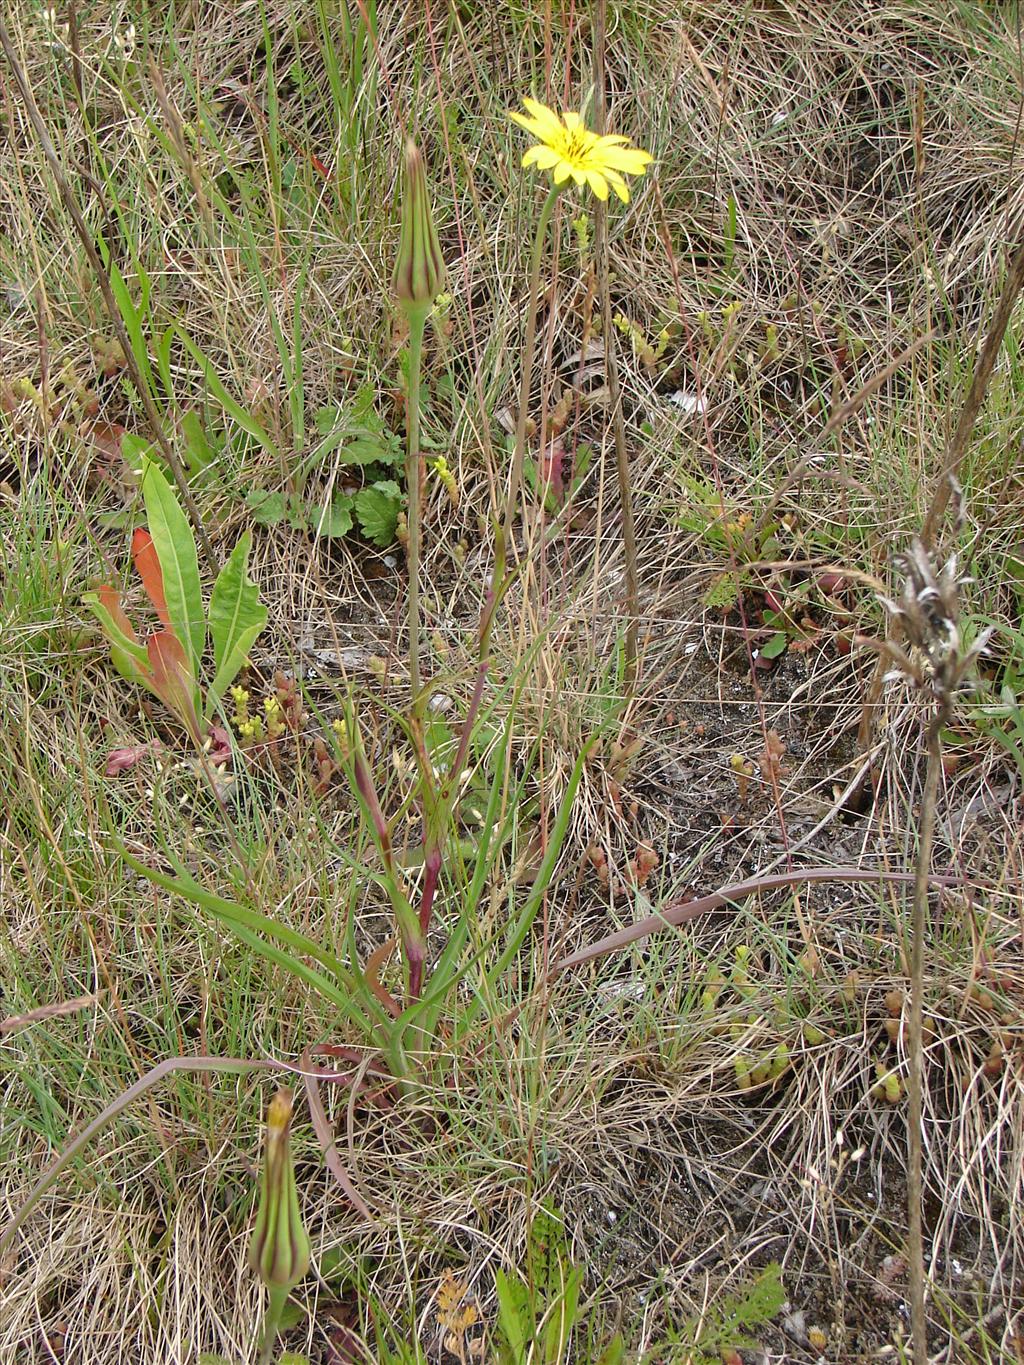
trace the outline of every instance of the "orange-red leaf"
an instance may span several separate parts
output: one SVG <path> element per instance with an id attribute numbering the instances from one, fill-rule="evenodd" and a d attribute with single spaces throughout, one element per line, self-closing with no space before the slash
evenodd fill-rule
<path id="1" fill-rule="evenodd" d="M 138 638 L 130 621 L 125 613 L 121 604 L 121 596 L 119 591 L 111 585 L 103 584 L 98 587 L 97 594 L 101 604 L 109 614 L 115 623 L 132 642 L 138 643 Z"/>
<path id="2" fill-rule="evenodd" d="M 194 700 L 195 685 L 183 645 L 172 631 L 164 630 L 150 637 L 146 645 L 152 670 L 151 685 L 154 691 L 187 728 L 194 742 L 202 744 Z"/>
<path id="3" fill-rule="evenodd" d="M 162 571 L 151 534 L 145 528 L 137 528 L 133 534 L 131 551 L 133 560 L 147 594 L 162 623 L 167 627 L 172 628 L 164 593 Z"/>

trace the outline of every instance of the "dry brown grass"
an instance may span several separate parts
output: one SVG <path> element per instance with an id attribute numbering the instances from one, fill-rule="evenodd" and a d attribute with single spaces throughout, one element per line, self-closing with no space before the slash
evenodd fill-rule
<path id="1" fill-rule="evenodd" d="M 611 223 L 615 305 L 652 341 L 672 323 L 664 356 L 648 367 L 623 336 L 619 350 L 641 544 L 640 675 L 635 704 L 587 766 L 562 877 L 507 1002 L 525 1009 L 480 1055 L 453 1057 L 454 1085 L 386 1118 L 327 1096 L 374 1222 L 365 1226 L 340 1199 L 306 1133 L 301 1178 L 316 1267 L 336 1248 L 341 1271 L 303 1284 L 313 1350 L 329 1361 L 327 1303 L 355 1298 L 443 1360 L 433 1298 L 445 1267 L 466 1276 L 491 1317 L 495 1268 L 521 1265 L 528 1224 L 543 1193 L 562 1208 L 594 1322 L 620 1319 L 633 1351 L 672 1360 L 668 1330 L 772 1259 L 782 1261 L 793 1313 L 764 1336 L 777 1358 L 813 1360 L 799 1321 L 828 1332 L 827 1360 L 896 1359 L 904 1335 L 905 1111 L 873 1096 L 876 1060 L 904 1069 L 904 1036 L 889 1039 L 887 993 L 905 993 L 905 890 L 822 889 L 765 898 L 538 989 L 539 966 L 676 896 L 794 860 L 913 867 L 921 774 L 916 706 L 897 688 L 884 693 L 869 754 L 856 747 L 869 661 L 835 652 L 831 630 L 752 683 L 740 621 L 704 601 L 730 557 L 685 519 L 697 477 L 755 523 L 774 505 L 794 519 L 785 557 L 826 560 L 855 575 L 850 628 L 879 625 L 870 580 L 888 581 L 890 551 L 915 527 L 1024 203 L 1018 147 L 1020 49 L 1011 5 L 713 3 L 615 8 L 609 42 L 610 123 L 656 153 L 657 170 Z M 298 260 L 311 261 L 302 324 L 307 412 L 346 393 L 350 372 L 393 392 L 400 346 L 387 303 L 401 122 L 414 123 L 431 160 L 453 296 L 450 332 L 430 345 L 429 383 L 452 379 L 426 430 L 444 445 L 462 491 L 457 512 L 434 487 L 427 520 L 425 616 L 442 641 L 430 664 L 461 705 L 491 547 L 485 518 L 501 504 L 534 195 L 502 112 L 525 91 L 586 93 L 590 67 L 586 7 L 382 7 L 378 45 L 353 93 L 354 152 L 337 121 L 311 5 L 281 4 L 271 16 L 282 129 L 339 171 L 326 183 L 296 159 L 307 196 L 277 206 L 263 117 L 270 87 L 258 4 L 192 4 L 151 36 L 170 103 L 188 127 L 210 126 L 183 154 L 144 63 L 126 69 L 111 43 L 129 19 L 122 6 L 79 6 L 89 119 L 112 182 L 77 185 L 96 233 L 119 197 L 126 230 L 109 229 L 130 277 L 129 240 L 153 282 L 154 331 L 179 322 L 288 454 L 295 440 L 270 317 L 290 333 Z M 3 421 L 4 658 L 12 685 L 0 732 L 3 1013 L 102 989 L 103 1001 L 85 1015 L 46 1021 L 2 1038 L 3 1208 L 14 1210 L 48 1159 L 147 1065 L 180 1051 L 293 1055 L 332 1030 L 328 1014 L 226 940 L 145 893 L 103 851 L 103 802 L 140 849 L 154 848 L 150 771 L 103 783 L 104 718 L 119 739 L 149 732 L 81 629 L 79 591 L 123 545 L 95 520 L 119 498 L 96 483 L 70 384 L 47 422 L 20 398 Z M 1 1276 L 0 1359 L 29 1363 L 195 1362 L 201 1348 L 246 1358 L 258 1299 L 243 1263 L 260 1094 L 256 1081 L 179 1081 L 123 1118 L 37 1212 Z M 926 1206 L 937 1360 L 1019 1359 L 1023 1271 L 1021 776 L 976 736 L 940 796 L 935 868 L 967 875 L 971 889 L 938 897 L 929 960 Z M 537 412 L 574 388 L 565 446 L 589 440 L 599 451 L 572 522 L 541 555 L 542 515 L 525 519 L 520 546 L 532 566 L 508 598 L 495 632 L 495 679 L 523 675 L 514 755 L 543 739 L 535 780 L 544 821 L 615 691 L 623 570 L 600 370 L 580 363 L 588 280 L 564 202 L 535 390 Z M 0 185 L 0 384 L 73 369 L 92 384 L 103 310 L 4 69 L 0 86 L 8 171 Z M 372 702 L 382 684 L 350 651 L 386 659 L 393 703 L 401 695 L 402 560 L 276 528 L 260 534 L 253 571 L 272 615 L 255 660 L 264 671 L 308 665 L 308 644 L 341 656 L 387 746 L 393 735 Z M 307 779 L 256 782 L 243 825 L 268 905 L 311 932 L 330 933 L 348 905 L 353 814 L 341 801 L 311 802 Z M 1019 597 L 999 575 L 1024 531 L 1016 457 L 1024 395 L 1018 362 L 1001 365 L 965 479 L 977 611 L 1020 628 Z M 72 89 L 68 47 L 28 5 L 9 22 L 66 164 L 98 173 Z M 213 809 L 179 772 L 167 803 L 190 797 L 180 847 L 212 880 L 226 882 Z M 31 616 L 9 592 L 59 537 L 69 542 L 58 585 Z M 827 439 L 826 418 L 930 327 L 941 332 Z M 709 963 L 729 974 L 737 945 L 752 949 L 751 995 L 702 1011 Z M 794 1063 L 774 1087 L 738 1089 L 735 1056 L 763 1057 L 784 1040 Z M 203 506 L 221 545 L 248 519 L 245 505 L 212 489 Z M 235 487 L 280 485 L 287 472 L 254 448 L 239 454 Z M 174 353 L 177 399 L 221 416 L 188 355 Z M 143 429 L 130 393 L 99 383 L 100 419 Z M 857 815 L 836 802 L 871 762 L 875 798 Z M 329 714 L 347 680 L 328 666 L 310 691 Z M 641 843 L 661 860 L 644 888 L 629 881 Z M 758 766 L 772 730 L 787 744 L 781 772 Z M 224 181 L 233 167 L 261 191 L 247 209 Z M 372 942 L 381 907 L 365 890 L 353 898 Z M 728 760 L 739 752 L 756 770 L 744 803 Z M 281 79 L 298 50 L 309 88 Z M 606 857 L 615 896 L 595 876 L 593 848 Z M 506 914 L 500 885 L 483 911 L 485 924 Z M 351 51 L 335 18 L 331 30 L 343 72 Z M 688 416 L 671 398 L 681 390 L 706 408 Z M 46 510 L 37 544 L 24 508 Z M 1007 1056 L 985 1069 L 1000 1034 Z"/>

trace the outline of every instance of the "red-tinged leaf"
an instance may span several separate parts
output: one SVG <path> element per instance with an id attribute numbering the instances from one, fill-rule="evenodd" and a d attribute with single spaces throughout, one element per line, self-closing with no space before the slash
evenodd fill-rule
<path id="1" fill-rule="evenodd" d="M 285 137 L 292 149 L 297 155 L 305 158 L 324 179 L 331 179 L 331 173 L 329 168 L 316 154 L 302 146 L 296 139 L 286 133 Z"/>
<path id="2" fill-rule="evenodd" d="M 146 743 L 112 750 L 108 756 L 104 772 L 105 777 L 113 777 L 130 768 L 142 758 L 151 753 L 156 754 L 162 747 L 159 740 L 155 739 Z"/>
<path id="3" fill-rule="evenodd" d="M 331 172 L 328 166 L 314 153 L 308 152 L 307 154 L 311 163 L 316 171 L 325 179 L 330 179 Z"/>
<path id="4" fill-rule="evenodd" d="M 133 534 L 131 550 L 133 561 L 142 581 L 147 594 L 162 623 L 168 628 L 172 629 L 164 593 L 163 576 L 153 539 L 149 531 L 143 528 L 137 528 Z"/>
<path id="5" fill-rule="evenodd" d="M 339 1301 L 326 1303 L 319 1309 L 318 1320 L 326 1327 L 327 1345 L 326 1365 L 369 1365 L 373 1357 L 358 1331 L 359 1315 L 359 1301 L 351 1296 Z"/>
<path id="6" fill-rule="evenodd" d="M 183 645 L 172 631 L 164 630 L 150 637 L 146 646 L 152 670 L 151 686 L 153 691 L 184 724 L 194 742 L 201 744 L 195 701 L 195 683 L 190 670 Z"/>
<path id="7" fill-rule="evenodd" d="M 122 607 L 120 592 L 110 584 L 102 584 L 97 589 L 97 595 L 101 604 L 124 635 L 133 643 L 138 643 L 138 638 L 130 621 Z"/>
<path id="8" fill-rule="evenodd" d="M 137 477 L 124 448 L 125 438 L 129 435 L 124 427 L 116 423 L 88 419 L 79 426 L 79 434 L 93 456 L 89 473 L 90 479 L 104 485 L 122 497 L 137 484 Z"/>
<path id="9" fill-rule="evenodd" d="M 211 743 L 209 754 L 210 761 L 216 766 L 230 762 L 232 755 L 232 750 L 230 736 L 225 728 L 213 724 L 208 731 L 208 738 Z"/>
<path id="10" fill-rule="evenodd" d="M 101 421 L 92 421 L 80 428 L 80 434 L 90 441 L 99 453 L 110 463 L 114 463 L 120 459 L 122 452 L 122 440 L 127 430 L 120 424 Z"/>

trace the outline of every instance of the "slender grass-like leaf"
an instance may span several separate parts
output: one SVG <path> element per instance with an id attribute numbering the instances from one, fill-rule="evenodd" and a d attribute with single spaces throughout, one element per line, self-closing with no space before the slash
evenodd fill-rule
<path id="1" fill-rule="evenodd" d="M 230 926 L 235 933 L 264 956 L 316 988 L 342 1010 L 349 1019 L 365 1030 L 368 1012 L 379 1023 L 391 1022 L 359 975 L 309 937 L 280 922 L 233 901 L 220 897 L 200 886 L 175 858 L 171 857 L 179 876 L 171 877 L 157 871 L 133 856 L 116 840 L 114 845 L 121 858 L 132 868 L 156 885 L 199 907 Z M 301 957 L 310 957 L 331 975 L 316 972 L 300 961 Z M 292 951 L 275 956 L 279 951 L 266 943 L 262 936 L 274 940 Z"/>
<path id="2" fill-rule="evenodd" d="M 54 1184 L 73 1159 L 109 1126 L 111 1122 L 135 1100 L 168 1075 L 178 1071 L 213 1072 L 219 1071 L 240 1072 L 255 1070 L 291 1071 L 285 1064 L 268 1059 L 248 1059 L 200 1057 L 191 1058 L 175 1057 L 163 1061 L 125 1090 L 73 1139 L 37 1182 L 26 1199 L 0 1234 L 0 1258 L 7 1252 L 15 1236 L 42 1197 Z"/>
<path id="3" fill-rule="evenodd" d="M 204 381 L 219 403 L 239 427 L 250 435 L 277 461 L 278 457 L 277 447 L 271 437 L 253 415 L 234 398 L 216 373 L 211 362 L 189 336 L 179 329 L 178 334 L 185 348 L 202 368 Z"/>

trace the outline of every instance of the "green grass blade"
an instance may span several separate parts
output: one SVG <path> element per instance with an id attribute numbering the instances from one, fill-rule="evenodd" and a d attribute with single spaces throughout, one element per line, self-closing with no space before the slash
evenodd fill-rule
<path id="1" fill-rule="evenodd" d="M 204 380 L 215 398 L 239 427 L 253 437 L 276 462 L 278 458 L 277 448 L 272 438 L 250 412 L 233 397 L 214 370 L 211 362 L 189 336 L 179 329 L 178 334 L 184 347 L 202 368 Z"/>
<path id="2" fill-rule="evenodd" d="M 268 956 L 267 945 L 259 935 L 275 940 L 296 954 L 311 958 L 331 973 L 329 977 L 317 973 L 318 989 L 359 1026 L 366 1027 L 366 1014 L 363 1005 L 382 1023 L 385 1019 L 383 1009 L 364 986 L 360 977 L 309 937 L 271 918 L 238 903 L 215 895 L 199 885 L 172 856 L 179 875 L 171 877 L 157 871 L 133 856 L 116 840 L 115 846 L 121 858 L 136 871 L 161 888 L 198 906 L 232 927 L 234 932 L 252 935 L 245 940 Z M 310 982 L 310 969 L 288 953 L 272 959 L 279 965 Z"/>

